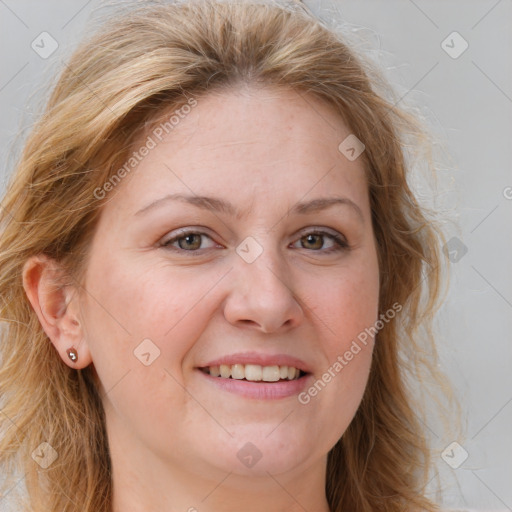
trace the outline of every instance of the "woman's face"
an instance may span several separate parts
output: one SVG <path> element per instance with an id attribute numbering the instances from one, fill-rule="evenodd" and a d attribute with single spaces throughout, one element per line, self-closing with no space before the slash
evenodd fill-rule
<path id="1" fill-rule="evenodd" d="M 349 159 L 337 148 L 351 132 L 330 108 L 312 97 L 285 89 L 251 88 L 226 91 L 201 97 L 164 138 L 161 131 L 146 134 L 134 148 L 141 162 L 111 191 L 93 238 L 85 279 L 81 316 L 88 346 L 103 390 L 110 446 L 114 458 L 138 460 L 140 469 L 151 460 L 186 471 L 210 475 L 221 472 L 262 475 L 305 470 L 314 465 L 325 464 L 326 454 L 343 434 L 357 410 L 368 378 L 373 339 L 355 349 L 353 341 L 377 320 L 379 281 L 377 256 L 362 158 Z M 296 380 L 285 366 L 300 368 L 306 375 Z M 220 371 L 233 373 L 236 379 L 214 376 Z"/>

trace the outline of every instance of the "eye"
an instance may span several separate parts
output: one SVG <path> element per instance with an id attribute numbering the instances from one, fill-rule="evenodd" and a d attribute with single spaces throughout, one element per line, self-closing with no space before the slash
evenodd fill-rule
<path id="1" fill-rule="evenodd" d="M 160 243 L 160 247 L 179 252 L 197 253 L 215 247 L 221 247 L 213 241 L 211 237 L 204 232 L 189 230 L 183 230 Z M 346 240 L 340 235 L 320 230 L 313 230 L 300 237 L 295 244 L 300 243 L 298 248 L 311 250 L 317 252 L 326 253 L 330 253 L 349 249 L 350 247 Z"/>
<path id="2" fill-rule="evenodd" d="M 160 246 L 170 249 L 193 252 L 203 249 L 208 249 L 213 247 L 216 245 L 210 237 L 205 233 L 194 231 L 181 231 L 180 233 L 162 242 Z M 203 244 L 203 240 L 209 240 L 210 242 L 209 246 L 205 247 Z"/>
<path id="3" fill-rule="evenodd" d="M 324 231 L 318 230 L 314 230 L 303 235 L 297 242 L 301 244 L 300 248 L 312 250 L 318 252 L 330 253 L 349 249 L 349 245 L 345 239 L 342 236 Z"/>

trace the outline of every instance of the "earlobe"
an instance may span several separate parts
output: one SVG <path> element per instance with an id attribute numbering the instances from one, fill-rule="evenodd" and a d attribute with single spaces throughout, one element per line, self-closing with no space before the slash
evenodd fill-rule
<path id="1" fill-rule="evenodd" d="M 80 369 L 89 365 L 92 360 L 84 334 L 84 330 L 79 315 L 78 293 L 74 287 L 63 285 L 63 278 L 64 272 L 58 262 L 44 255 L 38 255 L 27 260 L 23 268 L 23 286 L 28 299 L 42 327 L 64 362 L 69 366 L 75 369 Z"/>

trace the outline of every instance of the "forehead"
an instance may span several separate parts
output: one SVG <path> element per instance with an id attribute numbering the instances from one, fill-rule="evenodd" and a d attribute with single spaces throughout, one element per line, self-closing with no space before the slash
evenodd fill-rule
<path id="1" fill-rule="evenodd" d="M 332 150 L 337 148 L 338 139 L 349 134 L 350 130 L 331 106 L 310 94 L 283 87 L 269 86 L 249 86 L 245 85 L 213 92 L 197 99 L 197 106 L 185 115 L 173 131 L 174 137 L 169 134 L 164 143 L 180 138 L 195 145 L 198 152 L 221 153 L 224 158 L 229 151 L 234 155 L 264 157 L 267 152 L 258 154 L 253 150 L 252 146 L 282 153 L 288 159 L 292 158 L 292 154 L 284 154 L 293 145 L 300 155 L 312 149 L 311 139 L 318 149 L 329 149 L 328 153 L 335 154 Z"/>
<path id="2" fill-rule="evenodd" d="M 364 201 L 367 188 L 362 158 L 351 161 L 339 150 L 340 143 L 350 135 L 350 130 L 331 106 L 311 95 L 289 89 L 272 87 L 244 87 L 214 92 L 197 98 L 194 106 L 178 112 L 170 110 L 158 116 L 158 120 L 134 145 L 134 153 L 139 153 L 144 145 L 152 147 L 137 164 L 127 183 L 121 183 L 117 195 L 122 196 L 124 205 L 134 208 L 144 202 L 177 192 L 190 194 L 226 196 L 243 206 L 254 205 L 255 201 L 294 202 L 315 195 L 326 195 L 338 192 L 348 192 L 354 201 Z"/>

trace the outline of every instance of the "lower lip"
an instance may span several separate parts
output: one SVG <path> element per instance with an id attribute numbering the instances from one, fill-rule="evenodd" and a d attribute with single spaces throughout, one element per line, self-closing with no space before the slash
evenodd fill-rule
<path id="1" fill-rule="evenodd" d="M 263 400 L 268 400 L 284 398 L 297 395 L 306 388 L 312 374 L 307 374 L 296 380 L 285 381 L 281 381 L 270 383 L 260 381 L 256 382 L 229 378 L 214 377 L 198 369 L 197 370 L 202 376 L 221 389 L 248 398 Z"/>

